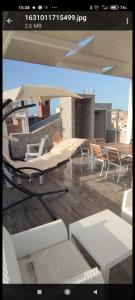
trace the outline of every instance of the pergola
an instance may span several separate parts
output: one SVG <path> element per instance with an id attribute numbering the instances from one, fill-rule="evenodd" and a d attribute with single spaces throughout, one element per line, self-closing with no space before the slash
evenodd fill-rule
<path id="1" fill-rule="evenodd" d="M 109 31 L 3 31 L 3 57 L 9 59 L 17 60 L 39 64 L 59 67 L 84 71 L 97 73 L 99 74 L 115 76 L 132 79 L 132 31 L 114 31 Z M 128 109 L 127 142 L 128 144 L 132 136 L 132 88 L 130 84 L 129 100 Z"/>

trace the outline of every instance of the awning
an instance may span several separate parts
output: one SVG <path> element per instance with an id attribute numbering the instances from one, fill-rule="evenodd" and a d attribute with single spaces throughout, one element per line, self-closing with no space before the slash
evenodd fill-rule
<path id="1" fill-rule="evenodd" d="M 12 59 L 22 61 L 45 65 L 55 66 L 60 67 L 103 74 L 107 75 L 124 77 L 128 78 L 132 78 L 132 31 L 116 31 L 110 30 L 112 31 L 29 31 L 7 31 L 3 32 L 3 54 L 4 58 Z"/>
<path id="2" fill-rule="evenodd" d="M 69 97 L 78 98 L 82 99 L 82 97 L 68 90 L 63 89 L 63 88 L 51 86 L 26 85 L 14 89 L 8 90 L 3 92 L 3 101 L 5 101 L 8 99 L 10 99 L 14 101 L 17 100 L 24 100 L 37 99 L 38 97 L 42 97 L 43 99 L 43 101 L 48 100 L 49 100 L 60 97 Z"/>

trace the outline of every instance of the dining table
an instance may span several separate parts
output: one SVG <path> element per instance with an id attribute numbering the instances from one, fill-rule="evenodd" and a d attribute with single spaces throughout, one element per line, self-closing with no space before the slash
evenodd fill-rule
<path id="1" fill-rule="evenodd" d="M 132 157 L 133 150 L 132 148 L 132 144 L 128 144 L 117 142 L 113 142 L 115 143 L 106 143 L 106 147 L 110 147 L 118 149 L 118 151 L 122 154 L 124 154 L 130 157 Z"/>

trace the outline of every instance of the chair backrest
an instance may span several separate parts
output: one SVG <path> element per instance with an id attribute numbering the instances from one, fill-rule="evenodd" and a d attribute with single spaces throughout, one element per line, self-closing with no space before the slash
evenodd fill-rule
<path id="1" fill-rule="evenodd" d="M 97 144 L 101 146 L 105 146 L 105 141 L 104 137 L 98 137 L 100 138 L 95 138 L 95 144 Z"/>
<path id="2" fill-rule="evenodd" d="M 84 148 L 90 150 L 91 152 L 91 149 L 90 144 L 94 144 L 95 143 L 95 139 L 93 138 L 89 138 L 89 140 L 88 138 L 82 146 L 82 150 Z"/>
<path id="3" fill-rule="evenodd" d="M 106 147 L 106 152 L 108 157 L 108 161 L 109 161 L 114 164 L 119 165 L 121 165 L 121 162 L 119 152 L 117 148 Z"/>
<path id="4" fill-rule="evenodd" d="M 52 139 L 53 144 L 55 144 L 61 142 L 63 139 L 59 131 L 56 131 L 53 136 Z"/>
<path id="5" fill-rule="evenodd" d="M 94 144 L 90 144 L 91 150 L 94 155 L 95 158 L 99 159 L 103 159 L 103 156 L 102 151 L 100 145 Z"/>
<path id="6" fill-rule="evenodd" d="M 88 138 L 82 146 L 82 148 L 84 148 L 90 150 L 90 141 L 89 142 Z"/>
<path id="7" fill-rule="evenodd" d="M 48 135 L 45 135 L 41 140 L 38 153 L 37 157 L 40 157 L 43 153 L 45 145 L 45 143 L 46 143 L 48 139 Z"/>
<path id="8" fill-rule="evenodd" d="M 2 259 L 3 265 L 3 283 L 11 284 L 14 283 L 22 283 L 22 280 L 19 268 L 13 243 L 12 238 L 4 226 L 3 228 L 3 261 Z"/>

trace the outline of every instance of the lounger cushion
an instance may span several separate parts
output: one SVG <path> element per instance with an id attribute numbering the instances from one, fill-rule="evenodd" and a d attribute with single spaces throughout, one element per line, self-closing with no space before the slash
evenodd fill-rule
<path id="1" fill-rule="evenodd" d="M 49 169 L 57 167 L 59 164 L 65 161 L 70 159 L 75 152 L 86 140 L 84 139 L 75 138 L 71 138 L 71 139 L 64 140 L 54 147 L 52 149 L 50 152 L 43 155 L 37 158 L 33 158 L 33 159 L 26 162 L 23 162 L 19 163 L 14 161 L 10 158 L 4 155 L 4 152 L 3 155 L 8 164 L 15 168 L 25 168 L 26 166 L 26 169 L 23 169 L 22 172 L 30 176 L 34 173 L 37 173 L 37 171 L 33 169 L 28 169 L 31 168 L 35 168 L 41 170 L 39 171 L 44 171 Z"/>
<path id="2" fill-rule="evenodd" d="M 29 282 L 32 283 L 63 283 L 71 278 L 72 278 L 83 272 L 90 270 L 89 266 L 83 257 L 70 240 L 63 242 L 58 244 L 54 246 L 37 252 L 33 254 L 26 258 L 22 258 L 18 260 L 24 284 Z M 29 265 L 25 262 L 29 262 Z M 27 271 L 27 276 L 25 275 Z"/>

